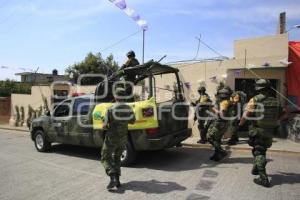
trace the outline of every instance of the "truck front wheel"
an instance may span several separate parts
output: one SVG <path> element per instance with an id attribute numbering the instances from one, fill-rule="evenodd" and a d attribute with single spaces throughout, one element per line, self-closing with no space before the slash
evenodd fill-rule
<path id="1" fill-rule="evenodd" d="M 51 146 L 51 144 L 47 139 L 44 132 L 42 131 L 44 130 L 37 130 L 34 135 L 34 139 L 35 147 L 37 150 L 37 151 L 41 152 L 45 152 L 49 150 Z"/>

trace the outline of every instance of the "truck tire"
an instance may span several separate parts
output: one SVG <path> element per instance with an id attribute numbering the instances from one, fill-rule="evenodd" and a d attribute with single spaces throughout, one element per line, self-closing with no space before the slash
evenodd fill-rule
<path id="1" fill-rule="evenodd" d="M 51 144 L 47 139 L 43 130 L 37 130 L 36 132 L 35 130 L 34 139 L 35 147 L 37 150 L 37 151 L 41 152 L 45 152 L 49 150 L 51 148 Z"/>
<path id="2" fill-rule="evenodd" d="M 132 142 L 128 142 L 128 143 L 121 156 L 121 166 L 128 166 L 135 162 L 137 155 L 137 153 L 134 149 L 131 143 Z"/>

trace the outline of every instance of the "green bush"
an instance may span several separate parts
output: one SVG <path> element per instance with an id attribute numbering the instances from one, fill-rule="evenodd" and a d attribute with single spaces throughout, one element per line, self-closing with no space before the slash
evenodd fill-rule
<path id="1" fill-rule="evenodd" d="M 26 83 L 22 83 L 16 82 L 8 79 L 4 81 L 0 81 L 0 96 L 3 97 L 11 97 L 9 96 L 13 93 L 22 94 L 30 94 L 31 92 L 31 85 Z"/>

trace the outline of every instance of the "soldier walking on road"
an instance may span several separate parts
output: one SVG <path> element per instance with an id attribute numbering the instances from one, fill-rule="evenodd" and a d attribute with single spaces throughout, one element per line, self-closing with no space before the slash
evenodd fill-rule
<path id="1" fill-rule="evenodd" d="M 196 106 L 194 121 L 198 120 L 198 128 L 200 135 L 200 139 L 196 142 L 198 143 L 205 144 L 207 141 L 207 131 L 211 122 L 212 121 L 208 119 L 209 116 L 207 112 L 210 108 L 211 104 L 211 101 L 209 96 L 206 92 L 206 88 L 203 86 L 201 86 L 198 88 L 199 98 L 195 103 L 192 103 L 192 106 Z"/>
<path id="2" fill-rule="evenodd" d="M 227 153 L 221 146 L 221 141 L 224 134 L 227 128 L 229 114 L 230 108 L 230 103 L 229 98 L 230 100 L 231 91 L 227 88 L 222 88 L 224 89 L 220 89 L 217 93 L 218 102 L 217 106 L 218 107 L 213 109 L 217 116 L 213 121 L 208 130 L 208 140 L 210 144 L 214 147 L 214 153 L 210 158 L 210 160 L 217 161 L 219 161 L 224 158 L 227 154 Z"/>
<path id="3" fill-rule="evenodd" d="M 231 103 L 230 116 L 233 118 L 229 120 L 229 124 L 228 129 L 231 134 L 231 137 L 228 142 L 228 145 L 236 145 L 239 140 L 238 131 L 238 127 L 239 123 L 240 115 L 242 108 L 241 101 L 241 97 L 239 93 L 238 92 L 234 92 L 231 96 L 230 101 Z"/>
<path id="4" fill-rule="evenodd" d="M 252 153 L 254 157 L 254 163 L 252 171 L 252 175 L 259 175 L 259 178 L 255 178 L 254 181 L 256 184 L 261 185 L 265 187 L 271 186 L 266 173 L 266 166 L 267 162 L 266 157 L 266 153 L 267 149 L 271 147 L 272 143 L 272 135 L 275 129 L 278 125 L 278 120 L 284 116 L 284 111 L 281 106 L 279 101 L 274 97 L 270 96 L 270 90 L 271 90 L 269 81 L 264 79 L 259 79 L 256 83 L 255 89 L 259 93 L 255 96 L 248 102 L 246 110 L 239 124 L 240 127 L 245 123 L 246 119 L 250 117 L 253 119 L 252 124 L 249 130 L 249 145 L 253 147 Z"/>
<path id="5" fill-rule="evenodd" d="M 102 149 L 101 156 L 101 162 L 103 165 L 108 176 L 110 176 L 110 182 L 107 187 L 107 189 L 111 189 L 115 187 L 119 188 L 121 185 L 119 178 L 121 174 L 121 156 L 128 142 L 128 123 L 135 123 L 135 118 L 134 113 L 131 107 L 124 103 L 125 101 L 126 91 L 122 88 L 117 88 L 114 95 L 116 103 L 112 107 L 108 109 L 105 119 L 104 125 L 103 126 L 106 131 L 104 142 Z"/>

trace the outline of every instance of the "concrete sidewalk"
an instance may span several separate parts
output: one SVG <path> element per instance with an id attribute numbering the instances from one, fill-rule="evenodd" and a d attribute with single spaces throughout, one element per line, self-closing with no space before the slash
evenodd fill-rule
<path id="1" fill-rule="evenodd" d="M 273 138 L 273 143 L 271 147 L 268 151 L 278 152 L 287 153 L 299 153 L 300 155 L 300 144 L 292 141 L 288 139 Z M 238 144 L 233 146 L 228 146 L 227 144 L 227 140 L 224 140 L 223 145 L 224 143 L 223 147 L 228 150 L 250 150 L 253 148 L 249 146 L 247 142 L 248 138 L 240 138 L 240 140 Z M 185 146 L 195 147 L 202 148 L 211 148 L 211 146 L 209 143 L 205 144 L 199 144 L 196 142 L 200 139 L 196 137 L 190 137 L 181 143 Z"/>
<path id="2" fill-rule="evenodd" d="M 0 129 L 9 130 L 20 131 L 25 132 L 29 132 L 29 128 L 27 127 L 23 127 L 25 126 L 19 127 L 11 126 L 8 124 L 0 124 Z"/>

